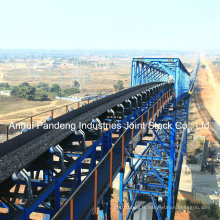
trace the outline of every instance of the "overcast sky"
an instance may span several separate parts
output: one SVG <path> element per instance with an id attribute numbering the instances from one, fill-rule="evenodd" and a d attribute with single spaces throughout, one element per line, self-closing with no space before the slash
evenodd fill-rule
<path id="1" fill-rule="evenodd" d="M 195 50 L 220 49 L 220 0 L 0 0 L 0 48 L 43 49 L 145 49 Z"/>

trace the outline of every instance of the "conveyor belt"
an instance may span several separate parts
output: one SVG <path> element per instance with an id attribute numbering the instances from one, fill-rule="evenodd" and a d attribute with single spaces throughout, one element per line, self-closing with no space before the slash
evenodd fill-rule
<path id="1" fill-rule="evenodd" d="M 50 147 L 58 144 L 67 137 L 74 132 L 68 129 L 50 130 L 43 129 L 43 127 L 33 129 L 14 138 L 4 143 L 0 144 L 0 159 L 1 163 L 0 168 L 0 183 L 11 176 L 15 172 L 20 170 L 25 167 L 34 160 L 47 151 Z M 97 117 L 104 112 L 134 95 L 138 94 L 142 91 L 150 88 L 159 83 L 150 83 L 138 86 L 127 89 L 99 100 L 75 110 L 59 117 L 49 122 L 54 124 L 58 122 L 63 123 L 73 123 L 77 125 L 81 122 L 82 123 L 86 123 Z"/>
<path id="2" fill-rule="evenodd" d="M 143 195 L 139 195 L 137 199 L 135 205 L 135 209 L 131 218 L 133 220 L 150 220 L 155 219 L 157 218 L 153 218 L 153 212 L 154 208 L 153 203 L 150 199 L 149 201 L 149 197 Z"/>

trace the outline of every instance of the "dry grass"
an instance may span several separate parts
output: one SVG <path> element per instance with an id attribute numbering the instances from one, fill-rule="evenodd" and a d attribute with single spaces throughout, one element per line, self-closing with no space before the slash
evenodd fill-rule
<path id="1" fill-rule="evenodd" d="M 1 105 L 0 112 L 0 123 L 3 124 L 8 124 L 8 123 L 17 121 L 30 116 L 38 114 L 42 112 L 48 111 L 55 108 L 68 104 L 72 104 L 72 102 L 68 101 L 61 100 L 41 101 L 31 101 L 25 100 L 21 98 L 15 97 L 8 97 L 0 96 L 0 107 Z M 54 113 L 54 117 L 65 113 L 65 107 L 60 110 L 55 111 Z M 38 116 L 38 119 L 42 119 L 40 118 L 42 117 L 46 118 L 48 115 L 48 113 L 45 114 L 41 116 Z"/>
<path id="2" fill-rule="evenodd" d="M 16 60 L 16 63 L 12 63 L 6 64 L 4 63 L 0 64 L 0 81 L 5 81 L 12 85 L 17 85 L 22 82 L 26 81 L 32 84 L 36 84 L 41 81 L 50 84 L 57 83 L 64 86 L 70 86 L 73 78 L 81 82 L 82 88 L 87 90 L 96 90 L 109 89 L 113 90 L 113 83 L 117 80 L 123 80 L 126 87 L 129 86 L 130 74 L 130 63 L 131 59 L 109 58 L 104 58 L 94 57 L 92 61 L 94 66 L 84 65 L 75 65 L 64 60 L 60 65 L 56 66 L 50 65 L 47 59 L 41 60 L 37 60 L 37 59 L 30 61 L 38 65 L 33 68 L 30 67 L 29 61 Z"/>

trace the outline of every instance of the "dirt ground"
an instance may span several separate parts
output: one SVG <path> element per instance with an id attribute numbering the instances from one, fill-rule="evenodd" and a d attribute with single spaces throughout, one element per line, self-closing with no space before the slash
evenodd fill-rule
<path id="1" fill-rule="evenodd" d="M 199 86 L 201 89 L 201 96 L 205 105 L 205 106 L 213 118 L 220 124 L 220 113 L 218 105 L 219 105 L 220 101 L 220 95 L 219 97 L 220 91 L 220 81 L 217 80 L 217 75 L 219 75 L 220 73 L 211 65 L 210 60 L 207 59 L 204 53 L 201 53 L 201 65 L 205 65 L 205 68 L 204 68 L 199 71 L 198 78 L 198 82 Z"/>
<path id="2" fill-rule="evenodd" d="M 179 212 L 175 214 L 175 220 L 193 220 L 195 219 L 192 219 L 190 213 L 188 212 Z"/>
<path id="3" fill-rule="evenodd" d="M 64 59 L 59 61 L 54 64 L 53 60 L 45 58 L 46 59 L 28 59 L 24 60 L 20 59 L 15 59 L 12 63 L 10 62 L 0 63 L 0 82 L 7 82 L 11 85 L 17 85 L 20 83 L 25 81 L 31 84 L 36 84 L 40 82 L 44 82 L 50 84 L 57 83 L 61 85 L 66 87 L 71 86 L 72 80 L 76 80 L 81 83 L 82 88 L 88 91 L 92 91 L 96 90 L 107 89 L 113 90 L 113 85 L 117 79 L 123 80 L 125 87 L 129 86 L 130 72 L 130 58 L 111 58 L 99 57 L 93 56 L 95 57 L 86 57 L 80 58 L 80 63 L 73 63 L 68 61 Z"/>
<path id="4" fill-rule="evenodd" d="M 197 82 L 191 99 L 189 113 L 189 126 L 192 130 L 191 134 L 188 135 L 187 150 L 187 154 L 197 156 L 196 150 L 200 149 L 200 153 L 202 150 L 204 138 L 210 141 L 210 146 L 213 147 L 219 148 L 219 145 L 208 126 L 212 116 L 220 124 L 220 114 L 218 104 L 220 101 L 220 82 L 216 76 L 220 74 L 220 72 L 213 67 L 210 60 L 206 58 L 205 54 L 201 53 L 201 65 L 205 65 L 205 68 L 200 68 L 197 77 Z M 200 171 L 201 167 L 200 161 L 196 164 L 186 164 L 186 157 L 184 157 L 182 168 L 179 190 L 178 199 L 188 199 L 202 202 L 205 204 L 216 203 L 220 208 L 220 197 L 214 195 L 213 192 L 215 190 L 219 191 L 220 187 L 220 168 L 218 164 L 216 164 L 215 169 L 215 173 L 213 174 L 207 172 L 205 173 Z M 197 157 L 198 161 L 201 158 Z"/>
<path id="5" fill-rule="evenodd" d="M 69 104 L 71 104 L 74 102 L 64 100 L 60 100 L 40 101 L 30 101 L 26 100 L 16 97 L 9 97 L 5 98 L 3 95 L 1 98 L 0 96 L 0 123 L 3 124 L 10 124 L 11 122 L 15 122 L 34 115 L 56 108 Z M 50 113 L 46 113 L 48 114 L 42 115 L 44 121 Z M 65 106 L 62 113 L 61 111 L 60 114 L 63 113 L 64 115 L 65 111 Z M 59 114 L 58 110 L 54 112 L 55 114 Z M 39 117 L 38 115 L 38 119 L 40 119 Z"/>

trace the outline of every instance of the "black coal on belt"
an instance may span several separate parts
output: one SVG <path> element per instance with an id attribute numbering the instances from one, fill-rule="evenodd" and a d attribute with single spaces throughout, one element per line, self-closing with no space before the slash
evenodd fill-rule
<path id="1" fill-rule="evenodd" d="M 35 128 L 27 132 L 15 137 L 8 141 L 0 144 L 0 183 L 11 176 L 15 172 L 20 170 L 47 151 L 50 147 L 58 144 L 74 132 L 68 129 L 45 129 L 42 127 L 38 127 L 40 128 Z M 100 100 L 93 102 L 71 112 L 65 114 L 49 122 L 54 124 L 58 123 L 72 123 L 76 124 L 76 127 L 79 123 L 86 123 L 97 117 L 109 109 L 129 98 L 133 95 L 135 95 L 146 89 L 153 87 L 156 83 L 150 83 L 142 85 L 135 86 L 112 95 L 110 95 Z"/>

